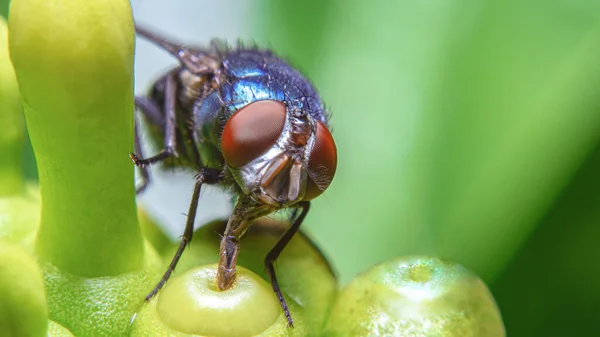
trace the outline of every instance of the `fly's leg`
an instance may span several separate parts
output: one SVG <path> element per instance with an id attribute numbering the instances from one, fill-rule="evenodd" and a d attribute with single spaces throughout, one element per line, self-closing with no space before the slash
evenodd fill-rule
<path id="1" fill-rule="evenodd" d="M 226 229 L 221 241 L 220 250 L 220 256 L 217 273 L 217 284 L 220 291 L 225 291 L 229 289 L 233 286 L 236 279 L 236 262 L 239 250 L 239 240 L 253 223 L 259 218 L 272 212 L 271 208 L 265 207 L 257 207 L 256 203 L 253 199 L 246 196 L 247 197 L 240 197 L 228 221 Z"/>
<path id="2" fill-rule="evenodd" d="M 134 100 L 136 109 L 144 114 L 144 116 L 148 119 L 151 124 L 158 126 L 164 127 L 164 120 L 161 112 L 159 106 L 155 102 L 155 101 L 147 97 L 141 96 L 135 96 Z"/>
<path id="3" fill-rule="evenodd" d="M 140 194 L 144 192 L 148 185 L 150 181 L 149 172 L 147 167 L 140 167 L 141 179 L 141 183 L 136 189 L 136 194 Z M 136 119 L 135 123 L 134 136 L 134 147 L 135 151 L 138 155 L 143 156 L 140 139 L 140 135 L 139 124 Z"/>
<path id="4" fill-rule="evenodd" d="M 154 125 L 164 126 L 164 124 L 158 106 L 151 100 L 145 97 L 135 96 L 135 104 L 136 112 L 140 112 L 144 114 L 147 119 Z M 143 151 L 141 145 L 141 140 L 140 136 L 141 132 L 139 122 L 137 118 L 134 119 L 135 126 L 134 137 L 134 149 L 138 156 L 143 157 Z M 150 178 L 148 168 L 144 166 L 140 166 L 141 182 L 140 186 L 136 187 L 136 194 L 141 194 L 146 188 L 150 182 Z"/>
<path id="5" fill-rule="evenodd" d="M 176 73 L 170 73 L 165 80 L 165 110 L 164 114 L 165 118 L 164 125 L 164 148 L 158 153 L 152 157 L 141 159 L 133 153 L 129 155 L 134 164 L 139 167 L 143 167 L 163 160 L 172 156 L 178 156 L 175 150 L 176 142 L 176 123 L 175 119 L 176 97 L 177 84 L 176 83 Z"/>
<path id="6" fill-rule="evenodd" d="M 157 294 L 159 290 L 163 287 L 170 277 L 176 267 L 183 252 L 186 246 L 190 243 L 192 239 L 195 219 L 201 188 L 203 184 L 214 184 L 221 181 L 221 171 L 213 169 L 203 168 L 198 175 L 197 175 L 186 221 L 185 229 L 182 238 L 182 240 L 167 270 L 164 274 L 161 279 L 151 292 L 144 298 L 148 301 Z"/>
<path id="7" fill-rule="evenodd" d="M 296 207 L 301 208 L 301 211 L 299 215 L 294 221 L 292 225 L 284 234 L 272 249 L 267 254 L 264 261 L 265 262 L 266 270 L 270 279 L 272 288 L 278 298 L 278 299 L 288 321 L 288 326 L 293 328 L 293 321 L 286 301 L 280 289 L 278 281 L 275 273 L 274 264 L 275 261 L 279 256 L 282 251 L 292 238 L 297 232 L 308 212 L 310 207 L 310 202 L 306 201 L 298 204 Z"/>
<path id="8" fill-rule="evenodd" d="M 228 223 L 221 241 L 220 250 L 220 255 L 217 273 L 217 284 L 220 291 L 226 291 L 232 287 L 236 279 L 236 263 L 239 250 L 239 240 L 244 234 L 248 228 L 256 219 L 264 214 L 259 210 L 254 209 L 254 201 L 250 198 L 240 198 L 237 203 L 229 219 Z"/>

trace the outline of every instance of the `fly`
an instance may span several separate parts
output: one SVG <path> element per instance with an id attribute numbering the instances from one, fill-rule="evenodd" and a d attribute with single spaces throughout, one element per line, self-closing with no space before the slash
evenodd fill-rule
<path id="1" fill-rule="evenodd" d="M 236 279 L 236 262 L 239 251 L 239 241 L 249 227 L 259 218 L 283 209 L 293 209 L 291 226 L 265 257 L 266 270 L 290 327 L 293 322 L 288 306 L 279 286 L 274 268 L 274 262 L 299 228 L 310 208 L 310 201 L 320 195 L 331 183 L 337 167 L 337 149 L 328 127 L 328 117 L 322 101 L 311 83 L 300 73 L 270 51 L 246 47 L 229 48 L 213 41 L 209 48 L 188 47 L 168 40 L 136 26 L 136 33 L 168 52 L 179 60 L 180 64 L 155 82 L 148 96 L 135 98 L 136 111 L 141 112 L 164 145 L 158 153 L 147 158 L 142 156 L 138 127 L 135 133 L 135 154 L 129 154 L 133 163 L 141 169 L 142 184 L 138 189 L 138 193 L 144 190 L 149 181 L 147 166 L 167 159 L 177 159 L 178 164 L 195 170 L 197 174 L 182 240 L 166 272 L 145 300 L 150 300 L 166 283 L 176 266 L 186 246 L 192 239 L 194 222 L 201 189 L 204 184 L 216 184 L 232 191 L 237 197 L 237 202 L 229 218 L 220 246 L 220 256 L 217 273 L 217 285 L 222 292 L 231 289 Z"/>

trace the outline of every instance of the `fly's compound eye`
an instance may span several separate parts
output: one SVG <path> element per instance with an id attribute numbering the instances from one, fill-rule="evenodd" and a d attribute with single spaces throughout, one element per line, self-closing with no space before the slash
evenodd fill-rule
<path id="1" fill-rule="evenodd" d="M 228 165 L 234 168 L 238 168 L 257 158 L 271 148 L 280 136 L 284 128 L 286 116 L 286 107 L 280 102 L 269 100 L 264 100 L 251 103 L 233 114 L 227 122 L 223 130 L 221 141 L 221 145 L 224 158 Z"/>
<path id="2" fill-rule="evenodd" d="M 317 126 L 315 143 L 309 157 L 308 170 L 308 174 L 309 178 L 307 182 L 306 191 L 303 200 L 312 200 L 321 194 L 330 184 L 335 174 L 337 163 L 337 153 L 336 146 L 331 134 L 326 126 L 322 123 L 318 121 Z"/>

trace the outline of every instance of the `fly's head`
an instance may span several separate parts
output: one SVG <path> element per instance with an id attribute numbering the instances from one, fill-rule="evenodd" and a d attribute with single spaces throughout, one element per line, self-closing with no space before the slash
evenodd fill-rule
<path id="1" fill-rule="evenodd" d="M 242 191 L 257 203 L 276 209 L 288 207 L 298 202 L 311 200 L 320 195 L 330 184 L 335 174 L 337 163 L 337 155 L 335 143 L 326 125 L 304 110 L 301 104 L 287 104 L 272 100 L 264 100 L 251 103 L 234 113 L 226 123 L 222 133 L 221 146 L 224 159 Z"/>

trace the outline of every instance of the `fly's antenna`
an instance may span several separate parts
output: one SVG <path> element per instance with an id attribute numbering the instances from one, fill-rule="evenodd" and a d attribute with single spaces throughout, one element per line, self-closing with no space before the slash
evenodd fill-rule
<path id="1" fill-rule="evenodd" d="M 185 68 L 196 75 L 200 75 L 213 72 L 213 67 L 214 59 L 202 52 L 192 51 L 181 44 L 172 42 L 163 37 L 153 33 L 143 28 L 136 24 L 135 27 L 136 34 L 144 38 L 165 50 L 178 59 Z"/>

